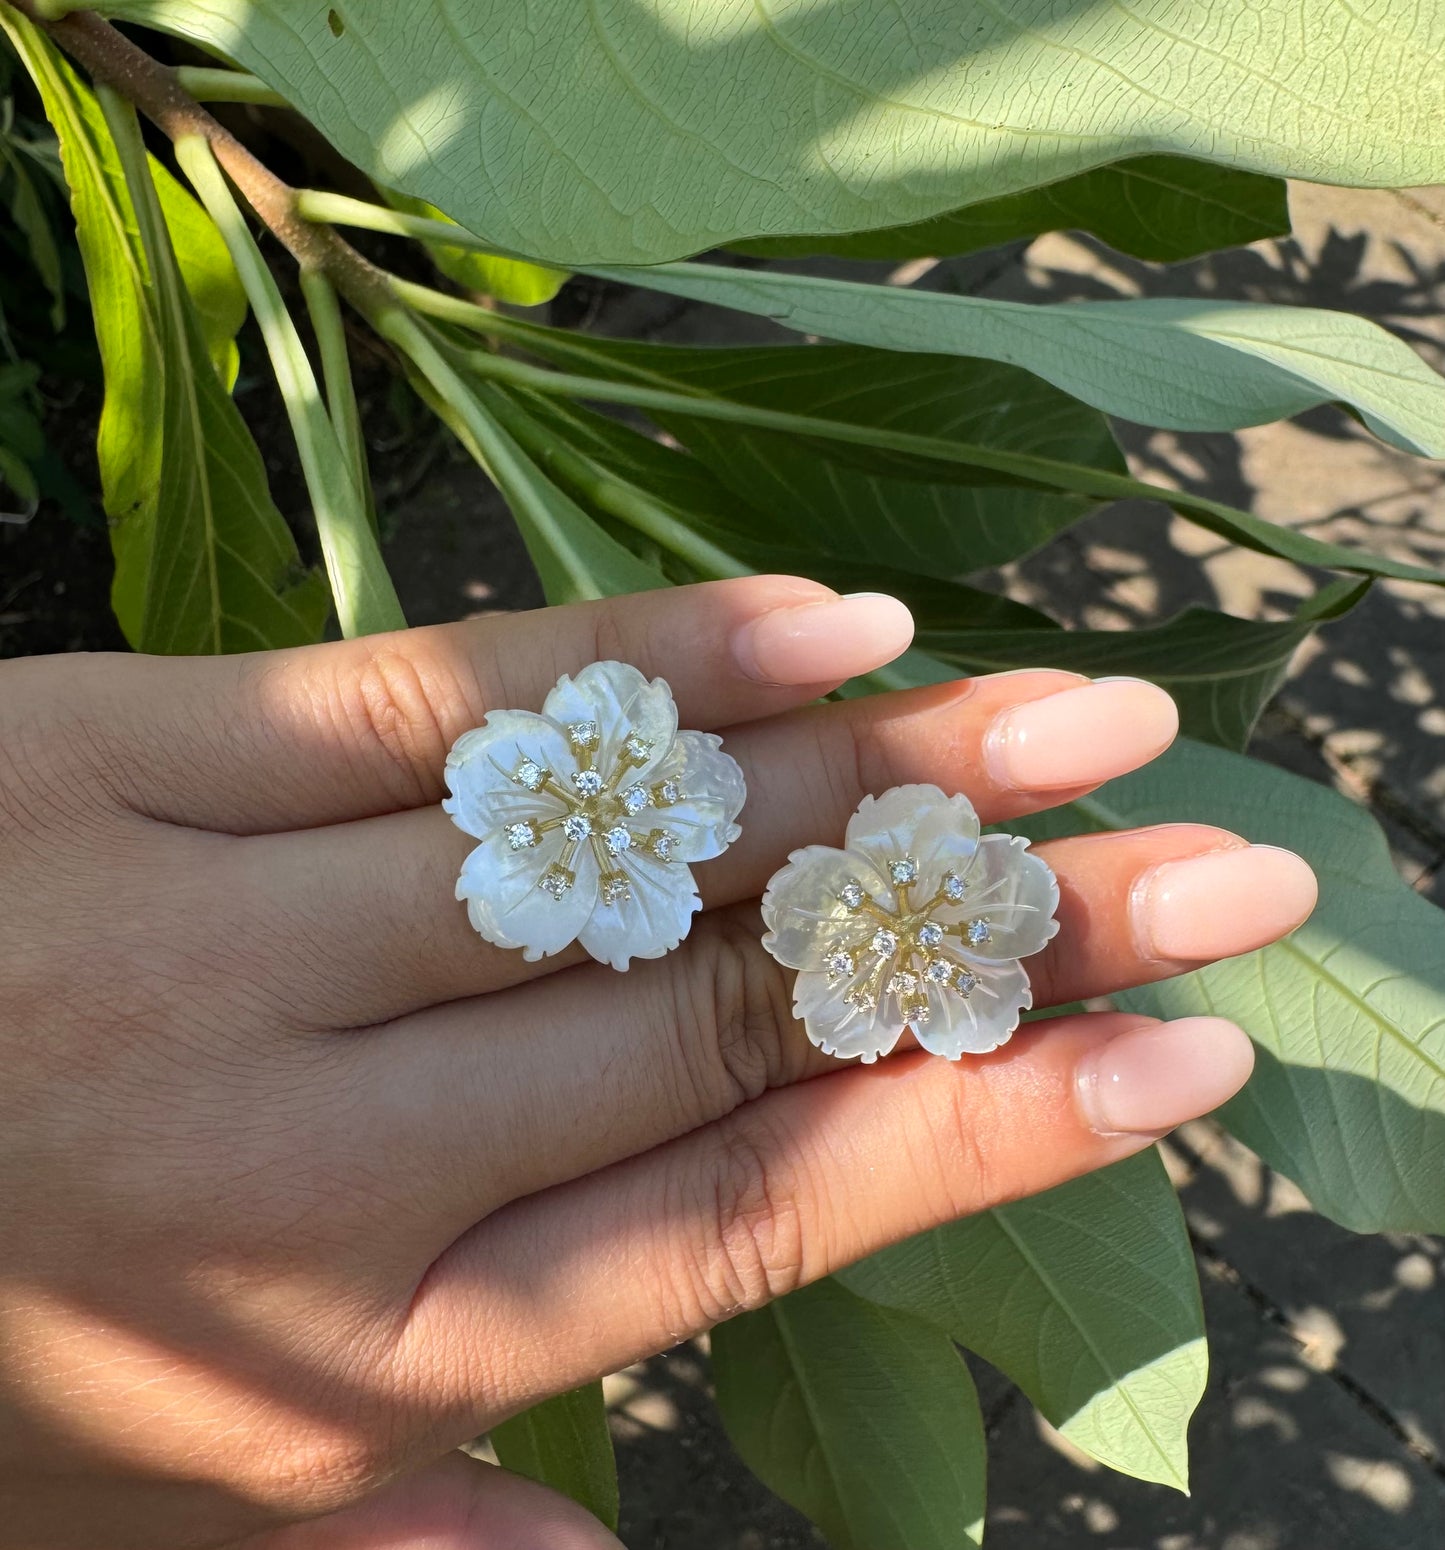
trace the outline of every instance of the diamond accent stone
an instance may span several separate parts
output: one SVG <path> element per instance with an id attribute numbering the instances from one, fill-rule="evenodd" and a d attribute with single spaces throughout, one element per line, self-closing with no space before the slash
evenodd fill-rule
<path id="1" fill-rule="evenodd" d="M 881 957 L 887 957 L 893 955 L 898 949 L 898 938 L 895 932 L 881 927 L 873 936 L 870 943 L 871 951 Z"/>
<path id="2" fill-rule="evenodd" d="M 661 860 L 666 861 L 672 859 L 678 842 L 677 836 L 664 830 L 655 830 L 648 836 L 648 845 L 653 854 Z"/>
<path id="3" fill-rule="evenodd" d="M 580 795 L 585 798 L 593 797 L 601 793 L 604 788 L 604 781 L 600 773 L 594 769 L 583 769 L 572 774 L 572 783 Z"/>
<path id="4" fill-rule="evenodd" d="M 504 832 L 509 847 L 513 852 L 533 847 L 538 843 L 538 832 L 535 824 L 530 821 L 521 821 L 505 825 Z"/>
<path id="5" fill-rule="evenodd" d="M 903 1010 L 905 1018 L 911 1025 L 920 1026 L 926 1024 L 932 1017 L 932 1008 L 925 999 L 919 998 L 905 1004 Z"/>
<path id="6" fill-rule="evenodd" d="M 631 900 L 631 892 L 630 881 L 624 873 L 604 873 L 600 880 L 600 892 L 603 905 L 614 905 Z"/>
<path id="7" fill-rule="evenodd" d="M 528 758 L 521 761 L 512 775 L 513 781 L 531 791 L 537 791 L 546 783 L 550 772 L 534 760 Z"/>
<path id="8" fill-rule="evenodd" d="M 929 921 L 918 927 L 917 938 L 920 944 L 927 948 L 935 948 L 941 945 L 944 939 L 944 929 L 938 922 Z"/>
<path id="9" fill-rule="evenodd" d="M 924 970 L 924 978 L 930 983 L 937 985 L 946 985 L 953 979 L 954 973 L 953 965 L 942 959 L 934 959 L 927 964 Z"/>
<path id="10" fill-rule="evenodd" d="M 991 928 L 986 920 L 979 918 L 969 922 L 966 931 L 966 938 L 970 946 L 978 947 L 985 944 L 991 939 Z"/>
<path id="11" fill-rule="evenodd" d="M 580 843 L 588 839 L 592 833 L 592 822 L 586 815 L 581 813 L 571 813 L 564 819 L 561 826 L 564 834 L 569 841 Z"/>
<path id="12" fill-rule="evenodd" d="M 889 867 L 889 874 L 892 881 L 895 885 L 904 886 L 916 881 L 918 874 L 918 864 L 911 856 L 890 862 Z"/>
<path id="13" fill-rule="evenodd" d="M 865 896 L 864 890 L 861 884 L 855 880 L 848 880 L 839 891 L 838 900 L 850 911 L 856 911 L 862 907 Z"/>
<path id="14" fill-rule="evenodd" d="M 606 832 L 604 836 L 604 842 L 609 854 L 615 857 L 624 853 L 631 848 L 633 841 L 633 836 L 627 828 L 619 825 Z"/>
<path id="15" fill-rule="evenodd" d="M 674 779 L 667 779 L 654 785 L 652 789 L 653 801 L 659 806 L 666 806 L 675 805 L 683 799 L 678 782 Z"/>
<path id="16" fill-rule="evenodd" d="M 630 762 L 640 765 L 646 763 L 652 752 L 653 744 L 650 740 L 646 739 L 635 733 L 630 733 L 624 741 L 623 748 L 624 755 Z"/>
<path id="17" fill-rule="evenodd" d="M 959 969 L 953 987 L 962 995 L 966 997 L 975 989 L 978 983 L 977 976 L 966 969 Z"/>
<path id="18" fill-rule="evenodd" d="M 835 980 L 852 976 L 855 971 L 855 961 L 852 955 L 845 951 L 836 951 L 825 957 L 825 968 L 831 980 Z"/>
<path id="19" fill-rule="evenodd" d="M 599 738 L 598 723 L 593 719 L 570 724 L 567 728 L 570 743 L 574 748 L 582 750 L 592 749 L 597 745 Z"/>
<path id="20" fill-rule="evenodd" d="M 844 998 L 846 1003 L 856 1009 L 864 1011 L 873 1011 L 876 1006 L 876 998 L 867 988 L 861 987 L 848 993 Z"/>
<path id="21" fill-rule="evenodd" d="M 556 900 L 561 900 L 571 888 L 575 880 L 574 874 L 555 863 L 544 872 L 539 882 L 539 887 Z"/>
<path id="22" fill-rule="evenodd" d="M 956 873 L 950 872 L 945 875 L 942 884 L 942 890 L 945 897 L 952 902 L 960 902 L 965 894 L 965 886 L 963 881 Z"/>
<path id="23" fill-rule="evenodd" d="M 624 790 L 620 796 L 621 805 L 628 816 L 635 816 L 651 804 L 652 794 L 644 786 L 634 785 Z"/>
<path id="24" fill-rule="evenodd" d="M 894 974 L 889 980 L 886 987 L 889 993 L 902 997 L 913 995 L 917 991 L 918 981 L 916 974 L 907 971 Z"/>

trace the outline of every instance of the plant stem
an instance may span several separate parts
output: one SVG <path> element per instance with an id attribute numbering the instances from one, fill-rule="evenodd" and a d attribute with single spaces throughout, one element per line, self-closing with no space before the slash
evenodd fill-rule
<path id="1" fill-rule="evenodd" d="M 343 321 L 334 287 L 321 270 L 301 269 L 300 284 L 319 347 L 328 411 L 348 462 L 356 490 L 360 492 L 373 534 L 377 534 L 377 520 L 364 439 L 353 381 Z"/>
<path id="2" fill-rule="evenodd" d="M 251 73 L 221 68 L 183 66 L 176 69 L 175 74 L 178 85 L 198 102 L 219 102 L 242 103 L 281 107 L 290 107 L 286 98 Z"/>
<path id="3" fill-rule="evenodd" d="M 327 414 L 304 346 L 273 278 L 228 187 L 208 141 L 200 136 L 182 136 L 175 145 L 177 159 L 225 240 L 260 327 L 292 427 L 313 505 L 327 571 L 343 634 L 350 637 L 405 627 L 405 618 L 333 424 Z"/>

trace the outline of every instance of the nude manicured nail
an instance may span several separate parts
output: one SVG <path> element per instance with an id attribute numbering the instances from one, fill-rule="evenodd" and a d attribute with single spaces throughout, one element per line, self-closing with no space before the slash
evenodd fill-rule
<path id="1" fill-rule="evenodd" d="M 1168 693 L 1145 681 L 1131 678 L 1105 678 L 1013 707 L 997 716 L 983 740 L 989 774 L 1003 788 L 1018 791 L 1048 790 L 1096 784 L 1136 768 L 1169 747 L 1178 730 L 1178 712 Z"/>
<path id="2" fill-rule="evenodd" d="M 1212 1017 L 1192 1017 L 1124 1032 L 1086 1056 L 1079 1069 L 1076 1087 L 1079 1107 L 1089 1127 L 1101 1134 L 1157 1134 L 1212 1111 L 1236 1093 L 1248 1079 L 1253 1067 L 1253 1050 L 1247 1035 L 1232 1022 Z"/>
<path id="3" fill-rule="evenodd" d="M 881 667 L 907 649 L 913 638 L 914 623 L 907 606 L 886 594 L 858 593 L 831 600 L 775 610 L 740 627 L 733 639 L 733 652 L 741 670 L 749 677 L 766 684 L 799 685 L 835 682 Z"/>
<path id="4" fill-rule="evenodd" d="M 1131 892 L 1130 913 L 1136 943 L 1143 957 L 1162 960 L 1195 961 L 1228 957 L 1258 949 L 1299 925 L 1309 916 L 1317 900 L 1317 882 L 1309 865 L 1295 853 L 1268 845 L 1245 846 L 1163 863 L 1142 875 Z"/>

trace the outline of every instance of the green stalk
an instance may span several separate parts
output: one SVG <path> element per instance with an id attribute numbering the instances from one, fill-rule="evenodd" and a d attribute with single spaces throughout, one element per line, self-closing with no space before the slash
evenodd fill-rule
<path id="1" fill-rule="evenodd" d="M 456 223 L 419 216 L 343 195 L 319 190 L 303 189 L 296 192 L 294 209 L 303 218 L 317 224 L 349 226 L 429 242 L 439 242 L 467 250 L 495 253 L 499 250 Z"/>
<path id="2" fill-rule="evenodd" d="M 267 106 L 290 107 L 289 103 L 283 95 L 268 86 L 256 76 L 245 72 L 221 68 L 183 66 L 176 69 L 175 74 L 179 86 L 197 101 L 247 103 Z"/>
<path id="3" fill-rule="evenodd" d="M 298 332 L 207 141 L 199 136 L 181 136 L 175 141 L 176 158 L 226 241 L 263 335 L 299 451 L 342 632 L 347 638 L 406 627 L 404 616 L 336 429 L 326 411 L 316 379 Z"/>
<path id="4" fill-rule="evenodd" d="M 322 271 L 302 267 L 300 283 L 320 352 L 328 412 L 348 461 L 354 485 L 361 492 L 371 530 L 377 533 L 377 520 L 365 444 L 351 370 L 343 320 L 335 289 Z"/>

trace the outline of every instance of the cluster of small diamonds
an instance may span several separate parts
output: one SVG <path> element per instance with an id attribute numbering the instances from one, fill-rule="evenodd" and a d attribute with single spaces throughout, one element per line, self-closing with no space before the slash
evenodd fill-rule
<path id="1" fill-rule="evenodd" d="M 931 986 L 967 998 L 978 985 L 977 975 L 946 951 L 949 936 L 976 948 L 990 941 L 989 922 L 979 916 L 961 925 L 946 926 L 931 916 L 939 906 L 963 903 L 967 891 L 958 874 L 947 872 L 933 898 L 916 904 L 907 897 L 919 874 L 918 862 L 910 856 L 891 860 L 887 873 L 897 892 L 894 905 L 873 899 L 858 879 L 847 879 L 836 895 L 847 912 L 873 928 L 850 946 L 836 949 L 825 959 L 825 969 L 832 984 L 850 983 L 844 999 L 858 1010 L 873 1011 L 884 994 L 897 998 L 905 1021 L 918 1024 L 927 1022 L 931 1014 L 926 987 Z"/>
<path id="2" fill-rule="evenodd" d="M 537 760 L 524 756 L 510 776 L 514 783 L 532 793 L 546 792 L 559 800 L 567 810 L 553 819 L 513 821 L 502 830 L 511 851 L 536 848 L 545 833 L 559 828 L 566 842 L 561 857 L 544 870 L 538 886 L 556 900 L 564 899 L 576 881 L 571 863 L 583 844 L 590 847 L 599 864 L 599 896 L 606 906 L 631 900 L 631 880 L 617 862 L 633 849 L 665 863 L 675 858 L 679 836 L 659 826 L 640 832 L 627 824 L 650 808 L 665 809 L 684 800 L 676 779 L 666 779 L 650 785 L 624 783 L 630 771 L 644 767 L 653 753 L 653 742 L 630 730 L 624 737 L 610 774 L 606 775 L 595 764 L 601 731 L 595 719 L 570 723 L 566 729 L 569 744 L 580 762 L 570 777 L 570 789 Z"/>

